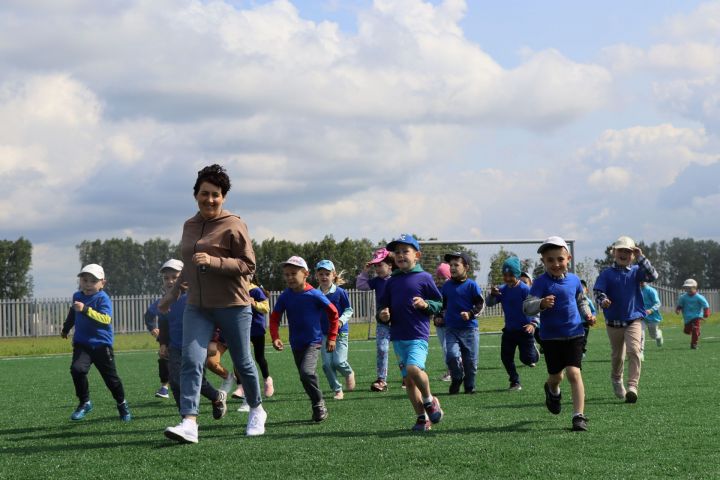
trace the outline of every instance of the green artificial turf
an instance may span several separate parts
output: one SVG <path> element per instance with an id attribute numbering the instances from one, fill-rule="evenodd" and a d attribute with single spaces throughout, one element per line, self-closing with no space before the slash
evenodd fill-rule
<path id="1" fill-rule="evenodd" d="M 368 391 L 375 376 L 375 344 L 371 341 L 351 341 L 349 360 L 357 373 L 358 387 L 341 401 L 333 401 L 320 367 L 318 371 L 331 416 L 321 425 L 310 422 L 311 406 L 300 384 L 290 351 L 267 353 L 277 394 L 263 403 L 269 414 L 265 436 L 253 438 L 243 436 L 247 414 L 235 411 L 240 401 L 232 400 L 227 417 L 213 421 L 207 401 L 202 402 L 199 445 L 178 445 L 163 438 L 162 429 L 179 422 L 172 401 L 152 397 L 158 385 L 155 351 L 117 353 L 117 364 L 134 417 L 132 423 L 119 422 L 114 402 L 94 368 L 89 375 L 94 409 L 83 422 L 71 422 L 68 417 L 77 404 L 69 371 L 70 355 L 0 359 L 2 421 L 0 425 L 0 479 L 41 478 L 186 479 L 199 478 L 453 478 L 720 478 L 720 416 L 717 412 L 720 346 L 720 324 L 705 323 L 698 351 L 689 349 L 689 339 L 678 326 L 665 326 L 665 344 L 661 349 L 648 340 L 637 405 L 624 404 L 613 396 L 609 378 L 609 346 L 603 327 L 593 328 L 583 369 L 590 431 L 581 433 L 571 432 L 571 407 L 568 383 L 563 383 L 563 412 L 556 417 L 545 410 L 542 386 L 547 374 L 542 360 L 537 368 L 520 367 L 523 391 L 511 392 L 499 356 L 499 335 L 482 335 L 477 395 L 447 396 L 447 384 L 437 380 L 444 370 L 437 339 L 432 338 L 428 368 L 434 393 L 440 398 L 446 418 L 424 435 L 410 432 L 415 416 L 400 386 L 399 374 L 391 358 L 390 391 L 382 394 Z M 220 380 L 210 374 L 211 381 L 217 386 Z"/>

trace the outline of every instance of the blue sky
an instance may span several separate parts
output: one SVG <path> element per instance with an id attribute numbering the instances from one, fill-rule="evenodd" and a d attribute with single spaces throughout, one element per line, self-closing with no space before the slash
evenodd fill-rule
<path id="1" fill-rule="evenodd" d="M 254 238 L 318 239 L 327 234 L 379 240 L 406 231 L 447 240 L 539 238 L 554 234 L 575 238 L 578 258 L 595 257 L 620 234 L 651 242 L 678 236 L 720 240 L 720 226 L 711 219 L 720 210 L 719 142 L 720 120 L 720 1 L 698 2 L 546 2 L 446 0 L 210 1 L 173 0 L 96 2 L 89 0 L 16 2 L 0 4 L 0 185 L 0 222 L 4 238 L 28 237 L 34 244 L 33 272 L 37 296 L 70 295 L 79 266 L 74 246 L 83 240 L 130 236 L 140 241 L 156 236 L 178 240 L 183 221 L 196 211 L 190 192 L 195 171 L 211 162 L 226 165 L 234 181 L 226 206 L 246 219 Z"/>

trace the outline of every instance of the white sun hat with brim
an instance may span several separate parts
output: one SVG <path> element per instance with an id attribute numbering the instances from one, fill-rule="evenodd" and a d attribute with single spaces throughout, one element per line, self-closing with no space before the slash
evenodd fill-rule
<path id="1" fill-rule="evenodd" d="M 87 273 L 93 276 L 99 280 L 104 280 L 105 276 L 103 267 L 97 264 L 89 264 L 84 266 L 78 275 L 78 277 L 83 274 Z"/>
<path id="2" fill-rule="evenodd" d="M 683 284 L 683 288 L 697 288 L 698 285 L 696 280 L 690 278 L 686 280 L 685 280 Z"/>
<path id="3" fill-rule="evenodd" d="M 161 266 L 160 270 L 161 274 L 165 269 L 169 269 L 174 270 L 179 272 L 183 270 L 184 264 L 182 261 L 175 259 L 171 259 L 167 261 Z"/>
<path id="4" fill-rule="evenodd" d="M 633 250 L 636 248 L 636 244 L 634 240 L 630 237 L 626 236 L 621 236 L 612 245 L 613 249 L 622 249 Z"/>

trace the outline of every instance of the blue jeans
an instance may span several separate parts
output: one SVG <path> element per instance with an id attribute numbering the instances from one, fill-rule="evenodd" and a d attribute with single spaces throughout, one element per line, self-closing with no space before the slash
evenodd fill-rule
<path id="1" fill-rule="evenodd" d="M 376 328 L 376 350 L 377 360 L 376 367 L 378 379 L 385 381 L 388 373 L 388 359 L 390 339 L 390 330 L 389 326 L 378 322 Z"/>
<path id="2" fill-rule="evenodd" d="M 354 372 L 347 360 L 348 352 L 348 333 L 338 333 L 335 351 L 328 353 L 325 347 L 327 344 L 327 336 L 323 335 L 323 346 L 321 350 L 323 369 L 331 389 L 335 392 L 342 391 L 342 385 L 338 380 L 335 373 L 338 372 L 345 378 Z"/>
<path id="3" fill-rule="evenodd" d="M 448 327 L 442 326 L 436 326 L 436 333 L 437 337 L 442 349 L 443 355 L 445 357 L 447 356 L 446 339 L 445 341 L 446 335 L 446 328 Z"/>
<path id="4" fill-rule="evenodd" d="M 515 331 L 507 331 L 503 329 L 501 344 L 501 360 L 508 374 L 510 383 L 519 383 L 519 377 L 514 360 L 516 348 L 519 349 L 520 360 L 523 364 L 528 365 L 538 362 L 539 358 L 538 352 L 535 346 L 535 342 L 533 334 L 528 333 L 523 330 Z"/>
<path id="5" fill-rule="evenodd" d="M 453 381 L 457 382 L 464 381 L 464 386 L 466 391 L 474 390 L 478 359 L 479 341 L 479 331 L 477 327 L 467 328 L 453 328 L 445 327 L 446 362 L 450 370 Z"/>
<path id="6" fill-rule="evenodd" d="M 246 399 L 251 408 L 261 405 L 260 389 L 256 367 L 251 355 L 250 344 L 250 328 L 252 317 L 250 306 L 241 306 L 222 308 L 204 308 L 187 304 L 183 317 L 183 340 L 180 385 L 181 396 L 180 403 L 180 415 L 198 415 L 201 386 L 207 354 L 207 347 L 216 328 L 220 328 L 223 336 L 227 343 L 234 366 L 240 376 Z"/>

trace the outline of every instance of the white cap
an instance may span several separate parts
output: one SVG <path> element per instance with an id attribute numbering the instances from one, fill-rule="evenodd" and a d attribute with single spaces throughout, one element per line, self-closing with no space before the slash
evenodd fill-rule
<path id="1" fill-rule="evenodd" d="M 552 246 L 559 247 L 563 247 L 569 251 L 568 246 L 564 239 L 558 236 L 552 236 L 547 238 L 539 248 L 538 247 L 537 253 L 542 254 L 547 248 Z"/>
<path id="2" fill-rule="evenodd" d="M 690 278 L 686 280 L 685 281 L 683 285 L 684 288 L 687 287 L 697 288 L 698 285 L 696 280 Z"/>
<path id="3" fill-rule="evenodd" d="M 160 269 L 161 274 L 163 270 L 167 269 L 171 269 L 177 271 L 182 271 L 184 264 L 182 261 L 175 259 L 170 259 L 164 263 Z"/>
<path id="4" fill-rule="evenodd" d="M 281 264 L 282 266 L 289 265 L 297 266 L 309 271 L 306 261 L 302 258 L 298 256 L 293 256 Z"/>
<path id="5" fill-rule="evenodd" d="M 103 267 L 97 264 L 89 264 L 84 266 L 78 276 L 82 275 L 83 273 L 87 273 L 93 275 L 97 279 L 102 281 L 105 277 Z"/>
<path id="6" fill-rule="evenodd" d="M 627 236 L 620 236 L 613 244 L 613 249 L 624 249 L 633 250 L 636 248 L 636 244 L 633 239 Z"/>

